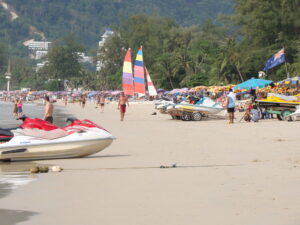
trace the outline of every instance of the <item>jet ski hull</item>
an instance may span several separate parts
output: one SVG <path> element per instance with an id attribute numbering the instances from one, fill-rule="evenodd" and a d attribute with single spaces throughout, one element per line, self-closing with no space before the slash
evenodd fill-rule
<path id="1" fill-rule="evenodd" d="M 1 151 L 0 160 L 18 161 L 19 160 L 40 160 L 51 159 L 72 158 L 83 157 L 97 153 L 103 150 L 107 147 L 112 143 L 113 139 L 105 139 L 101 140 L 97 140 L 81 141 L 69 143 L 50 144 L 40 145 L 33 145 L 14 147 L 8 147 Z"/>
<path id="2" fill-rule="evenodd" d="M 105 131 L 102 131 L 97 133 L 90 132 L 82 133 L 75 133 L 68 136 L 52 140 L 47 140 L 40 138 L 36 137 L 24 136 L 18 136 L 14 137 L 11 141 L 0 145 L 0 160 L 8 161 L 29 160 L 40 160 L 49 159 L 68 158 L 83 157 L 100 152 L 106 148 L 111 144 L 114 139 L 112 135 Z"/>

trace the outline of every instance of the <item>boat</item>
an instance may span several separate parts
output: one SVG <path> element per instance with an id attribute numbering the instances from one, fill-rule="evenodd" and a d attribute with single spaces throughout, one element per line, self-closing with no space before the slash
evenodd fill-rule
<path id="1" fill-rule="evenodd" d="M 89 120 L 76 120 L 69 125 L 63 128 L 59 128 L 51 130 L 31 129 L 21 129 L 11 130 L 14 135 L 10 141 L 0 144 L 0 161 L 6 161 L 31 160 L 39 160 L 50 159 L 67 158 L 84 157 L 101 151 L 110 145 L 115 138 L 108 131 L 92 122 Z"/>
<path id="2" fill-rule="evenodd" d="M 124 58 L 123 70 L 122 81 L 123 90 L 124 94 L 131 96 L 137 95 L 140 97 L 145 96 L 146 92 L 146 87 L 145 82 L 147 82 L 147 84 L 148 92 L 149 96 L 153 97 L 157 95 L 157 92 L 152 81 L 149 73 L 147 69 L 144 64 L 143 55 L 143 47 L 141 46 L 138 51 L 136 57 L 134 64 L 134 70 L 133 68 L 134 74 L 132 71 L 131 53 L 131 49 L 130 48 L 128 49 Z M 145 78 L 146 75 L 146 80 Z"/>
<path id="3" fill-rule="evenodd" d="M 172 102 L 174 101 L 169 101 L 163 100 L 158 103 L 155 103 L 155 107 L 160 113 L 164 114 L 168 114 L 167 109 L 169 106 L 173 106 L 176 105 Z"/>
<path id="4" fill-rule="evenodd" d="M 134 94 L 134 83 L 132 73 L 131 53 L 131 49 L 129 48 L 126 53 L 126 54 L 124 58 L 123 69 L 122 81 L 123 91 L 125 95 L 128 95 L 133 96 Z"/>
<path id="5" fill-rule="evenodd" d="M 167 111 L 171 116 L 174 119 L 181 119 L 186 121 L 191 120 L 198 121 L 202 120 L 202 116 L 207 116 L 212 114 L 216 114 L 224 110 L 220 103 L 216 102 L 211 99 L 207 97 L 204 97 L 198 101 L 194 104 L 190 104 L 185 102 L 179 104 L 173 105 L 171 105 L 167 107 Z"/>

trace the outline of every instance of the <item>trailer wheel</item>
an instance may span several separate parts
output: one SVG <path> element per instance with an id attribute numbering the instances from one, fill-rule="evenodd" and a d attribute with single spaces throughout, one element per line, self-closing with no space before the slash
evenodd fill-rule
<path id="1" fill-rule="evenodd" d="M 196 112 L 192 113 L 192 114 L 191 118 L 192 116 L 192 120 L 197 121 L 201 121 L 202 120 L 202 116 L 201 113 L 197 112 Z"/>
<path id="2" fill-rule="evenodd" d="M 286 109 L 282 111 L 280 115 L 282 119 L 288 118 L 287 119 L 287 121 L 292 121 L 292 118 L 287 116 L 290 115 L 292 112 L 288 109 Z"/>
<path id="3" fill-rule="evenodd" d="M 280 114 L 277 114 L 277 119 L 281 121 L 283 120 L 283 119 Z"/>
<path id="4" fill-rule="evenodd" d="M 190 121 L 191 119 L 191 115 L 188 113 L 183 113 L 181 117 L 182 120 L 185 121 Z"/>

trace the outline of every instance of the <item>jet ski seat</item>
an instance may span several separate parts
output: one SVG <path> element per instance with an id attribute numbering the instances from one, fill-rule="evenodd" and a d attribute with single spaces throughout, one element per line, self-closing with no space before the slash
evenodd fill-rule
<path id="1" fill-rule="evenodd" d="M 0 136 L 13 136 L 14 134 L 9 130 L 1 129 L 0 127 Z"/>
<path id="2" fill-rule="evenodd" d="M 19 135 L 30 136 L 45 139 L 51 140 L 64 137 L 70 134 L 66 131 L 62 129 L 58 128 L 59 129 L 56 129 L 48 131 L 36 129 L 18 129 L 14 131 L 15 136 L 21 136 Z"/>

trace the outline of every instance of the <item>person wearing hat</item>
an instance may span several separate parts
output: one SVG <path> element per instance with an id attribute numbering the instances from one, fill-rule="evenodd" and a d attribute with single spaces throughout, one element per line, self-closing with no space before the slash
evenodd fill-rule
<path id="1" fill-rule="evenodd" d="M 236 95 L 230 87 L 229 92 L 229 94 L 227 96 L 227 110 L 229 117 L 229 124 L 233 124 L 234 122 L 234 115 L 235 109 Z"/>

